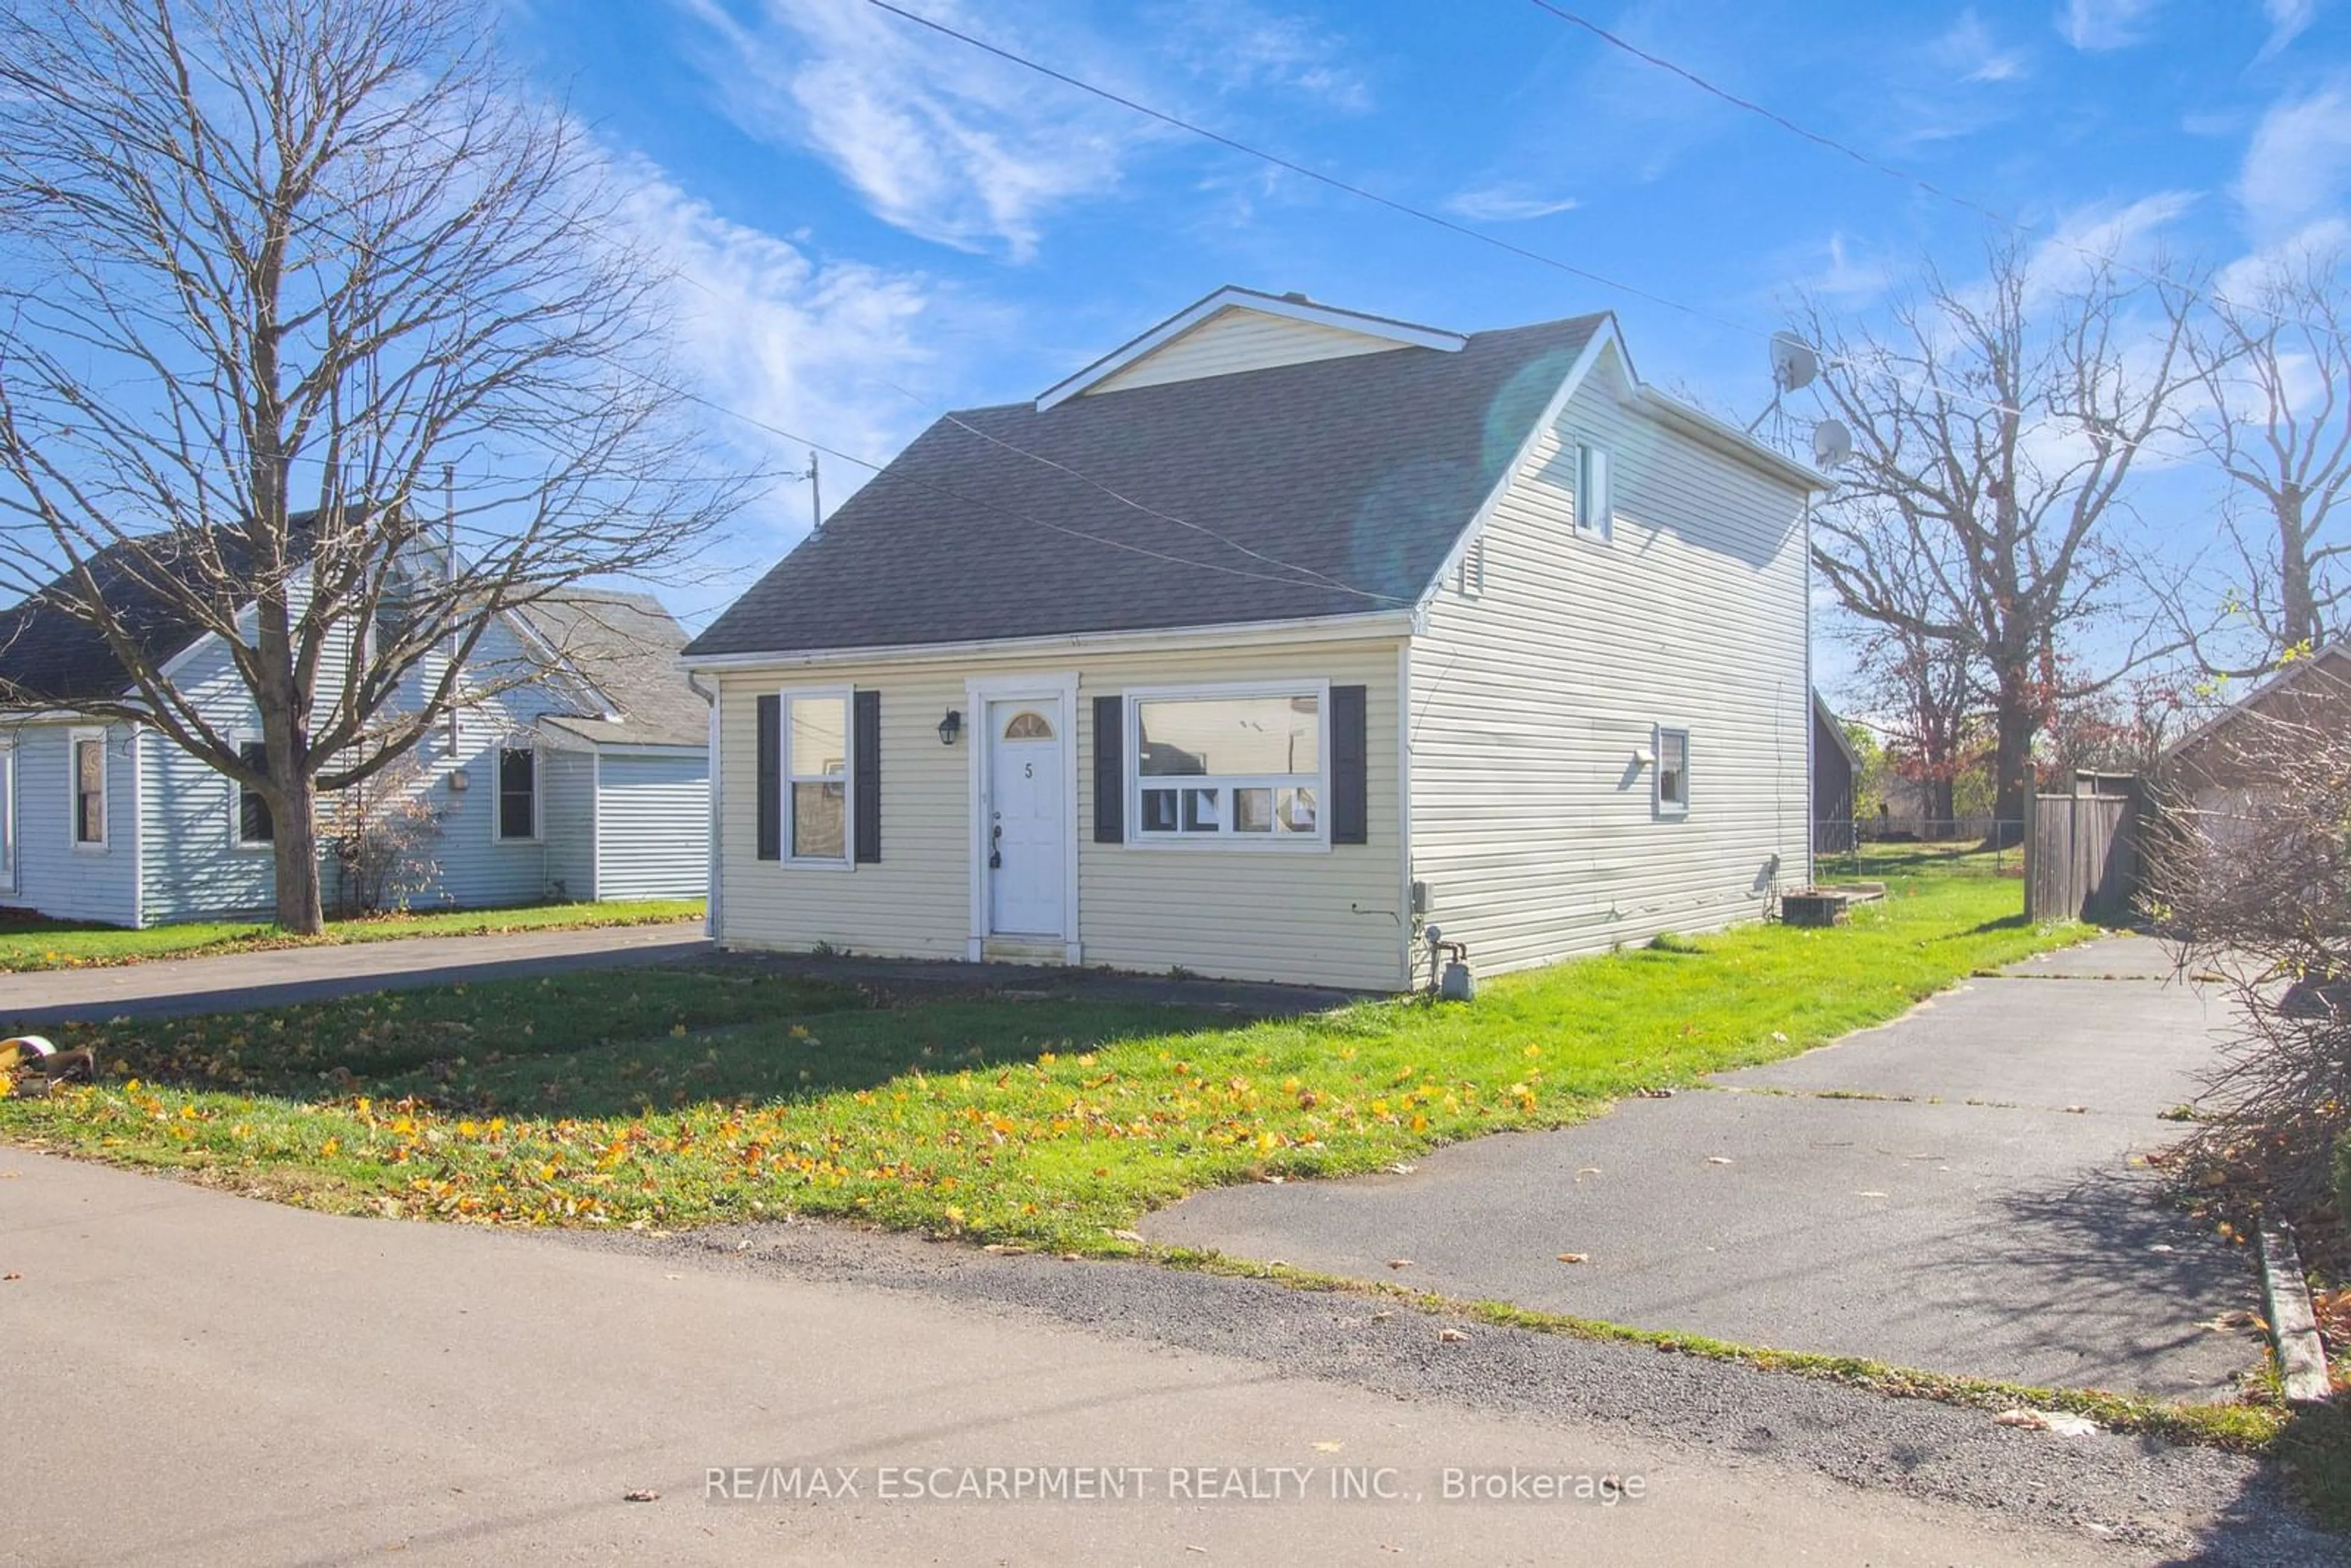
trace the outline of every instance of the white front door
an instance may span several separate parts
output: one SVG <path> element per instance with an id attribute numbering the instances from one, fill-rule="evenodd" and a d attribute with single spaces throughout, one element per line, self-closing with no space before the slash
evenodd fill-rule
<path id="1" fill-rule="evenodd" d="M 987 706 L 989 764 L 986 830 L 989 934 L 1064 937 L 1064 876 L 1071 832 L 1063 794 L 1065 737 L 1058 731 L 1058 704 L 997 701 Z"/>

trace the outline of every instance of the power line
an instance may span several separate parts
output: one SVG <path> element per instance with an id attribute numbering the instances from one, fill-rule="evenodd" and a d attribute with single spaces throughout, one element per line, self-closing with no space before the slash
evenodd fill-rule
<path id="1" fill-rule="evenodd" d="M 1745 336 L 1766 340 L 1772 335 L 1762 329 L 1628 283 L 1509 240 L 1323 172 L 1090 82 L 885 0 L 865 0 L 872 6 L 985 54 L 1322 185 L 1513 256 Z M 1952 399 L 1977 404 L 1990 411 L 2025 417 L 2024 411 L 1999 402 L 1876 368 L 1867 371 L 1902 383 L 1927 387 Z M 1829 361 L 1857 370 L 1865 369 L 1850 360 Z"/>
<path id="2" fill-rule="evenodd" d="M 2022 227 L 2015 220 L 1976 200 L 1945 189 L 1920 177 L 1887 164 L 1836 139 L 1807 128 L 1762 105 L 1720 87 L 1672 60 L 1645 49 L 1583 16 L 1544 0 L 1530 0 L 1537 7 L 1654 68 L 1677 77 L 1702 92 L 1771 123 L 1804 140 L 1845 157 L 1882 175 L 1915 185 L 1944 201 L 1970 209 L 2006 226 Z"/>
<path id="3" fill-rule="evenodd" d="M 1075 480 L 1124 506 L 1147 516 L 1200 534 L 1260 561 L 1314 580 L 1314 584 L 1351 592 L 1368 592 L 1319 570 L 1272 556 L 1216 529 L 1134 498 L 1092 475 L 973 425 L 953 411 L 937 409 L 904 388 L 885 381 L 885 384 L 933 415 L 983 441 Z"/>
<path id="4" fill-rule="evenodd" d="M 1221 132 L 1082 79 L 884 0 L 866 0 L 873 7 L 982 52 L 1152 120 L 1204 139 L 1324 186 L 1610 289 L 1748 335 L 1768 336 L 1753 327 L 1539 252 L 1249 144 Z"/>
<path id="5" fill-rule="evenodd" d="M 1911 185 L 1938 199 L 1980 215 L 2014 233 L 2043 239 L 2085 258 L 2116 267 L 2148 282 L 2177 288 L 2187 296 L 2232 309 L 2243 309 L 2278 322 L 2297 325 L 2315 334 L 2344 340 L 2339 329 L 2253 304 L 2241 304 L 2218 293 L 2133 264 L 2121 256 L 2074 242 L 2045 228 L 2024 222 L 1985 203 L 1887 163 L 1836 138 L 1807 127 L 1766 106 L 1725 89 L 1676 61 L 1642 47 L 1585 16 L 1550 0 L 1529 0 L 1535 7 L 1656 69 L 1677 78 L 1698 90 L 1884 176 Z"/>
<path id="6" fill-rule="evenodd" d="M 909 484 L 940 497 L 1068 537 L 1167 563 L 1290 586 L 1327 588 L 1392 606 L 1408 606 L 1417 601 L 1414 598 L 1363 589 L 1328 580 L 1311 581 L 1293 575 L 1277 575 L 1178 556 L 1061 524 L 900 471 L 889 473 L 892 481 Z M 674 390 L 679 397 L 728 416 L 768 434 L 882 476 L 887 465 L 758 418 L 681 387 Z M 1286 562 L 1276 562 L 1295 573 L 1312 570 Z"/>

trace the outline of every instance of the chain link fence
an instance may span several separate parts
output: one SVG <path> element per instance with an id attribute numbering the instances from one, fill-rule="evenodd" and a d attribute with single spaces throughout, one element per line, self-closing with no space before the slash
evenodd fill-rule
<path id="1" fill-rule="evenodd" d="M 1895 877 L 1926 875 L 2022 877 L 2023 821 L 1992 817 L 1934 819 L 1882 816 L 1864 819 L 1828 819 L 1814 822 L 1813 871 L 1815 882 L 1875 882 Z"/>

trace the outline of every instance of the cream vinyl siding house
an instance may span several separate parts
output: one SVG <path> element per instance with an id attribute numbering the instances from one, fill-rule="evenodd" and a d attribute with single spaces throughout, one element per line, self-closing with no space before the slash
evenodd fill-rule
<path id="1" fill-rule="evenodd" d="M 1500 970 L 1759 915 L 1771 889 L 1809 880 L 1811 701 L 1804 621 L 1808 585 L 1803 494 L 1757 466 L 1722 436 L 1642 396 L 1613 336 L 1595 340 L 1590 364 L 1463 547 L 1483 570 L 1473 598 L 1455 583 L 1431 597 L 1412 650 L 1412 805 L 1415 876 L 1427 884 L 1430 918 L 1468 943 L 1480 968 Z M 1604 453 L 1611 516 L 1579 515 L 1579 491 L 1592 489 L 1591 453 Z M 1675 750 L 1683 753 L 1681 800 L 1660 798 Z"/>
<path id="2" fill-rule="evenodd" d="M 1374 990 L 1406 989 L 1425 974 L 1430 923 L 1490 970 L 1762 915 L 1775 888 L 1808 875 L 1805 507 L 1811 472 L 1644 388 L 1605 316 L 1462 335 L 1243 289 L 1222 289 L 1026 404 L 966 412 L 935 424 L 685 650 L 688 665 L 717 692 L 711 932 L 728 946 L 1108 966 Z M 1604 521 L 1583 497 L 1604 485 L 1614 497 Z"/>
<path id="3" fill-rule="evenodd" d="M 1327 684 L 1364 685 L 1368 747 L 1388 763 L 1366 775 L 1369 814 L 1384 824 L 1396 821 L 1401 772 L 1395 763 L 1400 636 L 1366 639 L 1161 650 L 1119 649 L 831 664 L 790 673 L 730 671 L 720 676 L 720 844 L 726 847 L 714 922 L 728 945 L 802 950 L 814 947 L 946 959 L 997 957 L 1089 964 L 1383 989 L 1405 984 L 1405 888 L 1392 835 L 1384 853 L 1325 843 L 1235 850 L 1189 842 L 1102 842 L 1093 776 L 1097 701 L 1143 690 L 1215 691 L 1239 685 L 1312 691 Z M 881 858 L 833 866 L 758 859 L 758 751 L 726 737 L 756 736 L 760 696 L 842 687 L 877 694 Z M 1030 712 L 1069 735 L 1058 758 L 1069 801 L 1062 894 L 1076 905 L 1068 934 L 992 933 L 983 905 L 988 839 L 972 831 L 976 762 L 992 740 L 967 732 L 943 747 L 937 727 L 951 709 L 974 731 L 991 710 L 1009 722 Z"/>

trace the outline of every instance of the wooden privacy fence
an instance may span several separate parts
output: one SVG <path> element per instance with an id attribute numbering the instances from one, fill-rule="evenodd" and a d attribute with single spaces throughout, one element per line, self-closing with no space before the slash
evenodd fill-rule
<path id="1" fill-rule="evenodd" d="M 2085 789 L 2071 794 L 2029 795 L 2024 845 L 2027 918 L 2037 921 L 2074 919 L 2117 923 L 2129 917 L 2140 882 L 2143 811 L 2138 792 L 2093 792 Z"/>

